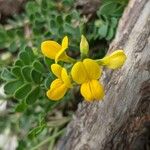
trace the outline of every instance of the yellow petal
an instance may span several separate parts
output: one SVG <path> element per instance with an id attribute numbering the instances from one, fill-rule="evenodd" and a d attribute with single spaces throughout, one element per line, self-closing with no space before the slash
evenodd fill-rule
<path id="1" fill-rule="evenodd" d="M 126 56 L 124 52 L 122 51 L 124 50 L 118 50 L 116 51 L 100 60 L 100 61 L 102 64 L 103 65 L 109 68 L 114 69 L 120 68 L 124 63 L 127 57 Z"/>
<path id="2" fill-rule="evenodd" d="M 67 88 L 65 84 L 63 84 L 63 82 L 59 79 L 57 79 L 53 81 L 49 90 L 48 90 L 46 94 L 50 100 L 55 100 L 55 101 L 59 100 L 64 97 L 65 93 L 66 93 L 68 88 Z"/>
<path id="3" fill-rule="evenodd" d="M 82 84 L 80 88 L 81 95 L 83 96 L 86 101 L 92 101 L 94 98 L 91 91 L 90 87 L 90 83 L 88 82 L 86 82 Z"/>
<path id="4" fill-rule="evenodd" d="M 67 49 L 61 48 L 61 50 L 56 54 L 55 59 L 55 63 L 58 63 L 59 60 L 66 61 L 68 57 L 66 54 L 65 50 Z"/>
<path id="5" fill-rule="evenodd" d="M 56 79 L 51 83 L 50 88 L 50 89 L 61 86 L 63 83 L 64 82 L 60 79 Z"/>
<path id="6" fill-rule="evenodd" d="M 71 73 L 71 75 L 73 79 L 76 83 L 81 84 L 87 81 L 88 80 L 88 76 L 83 63 L 81 62 L 77 62 L 77 64 L 76 62 L 72 68 Z"/>
<path id="7" fill-rule="evenodd" d="M 69 88 L 71 87 L 71 84 L 70 77 L 69 77 L 65 68 L 63 68 L 61 74 L 61 78 L 65 85 Z"/>
<path id="8" fill-rule="evenodd" d="M 95 100 L 101 100 L 104 96 L 104 90 L 102 84 L 97 80 L 92 80 L 90 83 L 91 91 L 93 95 Z"/>
<path id="9" fill-rule="evenodd" d="M 67 60 L 67 56 L 65 52 L 65 51 L 68 47 L 68 38 L 69 37 L 65 36 L 62 41 L 62 47 L 58 53 L 57 53 L 55 58 L 55 62 L 56 64 L 59 60 L 66 61 Z"/>
<path id="10" fill-rule="evenodd" d="M 59 65 L 57 64 L 52 64 L 51 67 L 51 69 L 53 73 L 56 77 L 61 78 L 61 73 L 63 68 Z"/>
<path id="11" fill-rule="evenodd" d="M 91 80 L 91 81 L 84 83 L 81 85 L 80 91 L 82 95 L 85 99 L 85 100 L 89 101 L 98 100 L 102 99 L 104 95 L 104 91 L 102 85 L 96 80 Z"/>
<path id="12" fill-rule="evenodd" d="M 101 71 L 102 72 L 99 66 L 94 60 L 90 59 L 84 59 L 83 63 L 85 68 L 88 75 L 88 77 L 90 80 L 93 79 L 99 79 L 101 75 Z"/>
<path id="13" fill-rule="evenodd" d="M 67 49 L 68 47 L 68 38 L 69 37 L 65 36 L 62 41 L 62 47 L 63 49 Z"/>
<path id="14" fill-rule="evenodd" d="M 54 41 L 44 41 L 43 43 L 42 41 L 41 48 L 43 55 L 51 59 L 55 59 L 56 54 L 60 51 L 61 47 L 61 45 Z"/>

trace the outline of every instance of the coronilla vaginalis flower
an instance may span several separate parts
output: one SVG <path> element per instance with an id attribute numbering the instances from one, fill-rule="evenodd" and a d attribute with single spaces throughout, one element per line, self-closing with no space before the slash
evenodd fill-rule
<path id="1" fill-rule="evenodd" d="M 62 44 L 61 45 L 58 43 L 54 41 L 50 40 L 42 42 L 41 47 L 41 48 L 43 55 L 51 59 L 54 59 L 56 63 L 60 60 L 61 61 L 68 62 L 72 62 L 73 60 L 72 58 L 67 55 L 65 51 L 68 47 L 68 38 L 69 37 L 65 36 L 62 41 Z"/>
<path id="2" fill-rule="evenodd" d="M 56 100 L 56 101 L 62 98 L 62 96 L 63 98 L 68 89 L 72 87 L 70 78 L 68 74 L 67 73 L 66 69 L 57 64 L 52 64 L 51 69 L 54 74 L 57 78 L 58 79 L 56 79 L 51 83 L 50 88 L 47 92 L 47 94 L 48 98 L 52 100 Z"/>
<path id="3" fill-rule="evenodd" d="M 104 57 L 105 58 L 95 60 L 88 58 L 89 49 L 89 45 L 87 40 L 82 34 L 81 38 L 80 47 L 81 58 L 79 60 L 75 60 L 70 57 L 66 54 L 65 50 L 68 49 L 68 40 L 67 36 L 64 37 L 61 45 L 54 41 L 46 41 L 41 44 L 41 48 L 43 55 L 51 59 L 55 59 L 55 64 L 51 64 L 51 69 L 57 78 L 51 83 L 50 88 L 47 92 L 47 95 L 50 100 L 55 100 L 55 101 L 59 100 L 64 97 L 65 93 L 71 88 L 72 88 L 72 85 L 76 85 L 74 86 L 80 85 L 80 90 L 81 94 L 87 101 L 102 100 L 104 96 L 104 89 L 102 85 L 99 81 L 100 78 L 102 74 L 102 68 L 105 67 L 112 69 L 116 69 L 121 67 L 125 62 L 126 58 L 127 58 L 123 50 L 117 50 L 111 54 Z M 66 63 L 66 67 L 62 67 L 58 64 L 56 64 L 60 61 L 63 61 L 69 63 L 68 67 Z M 67 69 L 71 72 L 67 73 Z M 73 80 L 75 83 L 77 84 L 73 84 Z M 71 74 L 71 78 L 70 76 L 69 74 Z"/>
<path id="4" fill-rule="evenodd" d="M 101 83 L 99 83 L 98 79 L 100 78 L 102 71 L 98 64 L 93 60 L 91 59 L 84 59 L 83 62 L 80 61 L 76 63 L 75 64 L 72 68 L 71 73 L 73 79 L 76 83 L 81 84 L 81 88 L 80 89 L 81 95 L 86 99 L 84 100 L 90 101 L 102 99 L 104 95 L 104 91 L 102 86 Z"/>
<path id="5" fill-rule="evenodd" d="M 100 64 L 99 65 L 105 66 L 111 69 L 116 69 L 121 67 L 124 63 L 126 59 L 126 56 L 124 52 L 122 51 L 124 50 L 116 50 L 116 51 L 109 55 L 104 57 L 104 58 L 98 60 L 96 61 Z"/>

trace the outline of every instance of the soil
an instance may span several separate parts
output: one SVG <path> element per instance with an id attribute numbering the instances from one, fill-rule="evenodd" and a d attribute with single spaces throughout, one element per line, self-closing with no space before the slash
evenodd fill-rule
<path id="1" fill-rule="evenodd" d="M 27 0 L 0 0 L 0 24 L 6 24 L 6 20 L 9 18 L 10 18 L 15 14 L 17 14 L 23 11 L 24 9 L 24 5 Z"/>

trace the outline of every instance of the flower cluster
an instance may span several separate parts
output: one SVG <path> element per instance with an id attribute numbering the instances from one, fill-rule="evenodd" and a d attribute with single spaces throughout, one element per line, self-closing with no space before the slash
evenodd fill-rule
<path id="1" fill-rule="evenodd" d="M 87 101 L 101 100 L 104 96 L 104 89 L 102 85 L 99 81 L 100 78 L 102 74 L 102 68 L 103 66 L 107 67 L 111 69 L 116 69 L 121 67 L 124 63 L 126 59 L 126 56 L 123 50 L 117 50 L 111 54 L 107 56 L 103 57 L 105 58 L 95 60 L 88 58 L 89 49 L 89 45 L 87 40 L 82 34 L 81 39 L 80 46 L 81 58 L 80 60 L 76 60 L 72 58 L 67 55 L 66 51 L 68 48 L 68 38 L 66 35 L 63 39 L 61 45 L 54 41 L 50 40 L 42 42 L 41 47 L 41 48 L 43 55 L 51 59 L 55 60 L 55 63 L 51 65 L 51 70 L 56 77 L 57 77 L 51 84 L 49 89 L 46 94 L 50 100 L 55 100 L 55 101 L 59 100 L 64 97 L 64 96 L 69 89 L 73 88 L 73 85 L 80 85 L 80 90 L 81 94 L 85 99 Z M 66 63 L 70 63 L 71 69 L 67 69 L 72 71 L 68 72 L 66 68 L 59 65 L 59 61 L 62 61 Z M 74 81 L 77 84 L 73 84 Z"/>

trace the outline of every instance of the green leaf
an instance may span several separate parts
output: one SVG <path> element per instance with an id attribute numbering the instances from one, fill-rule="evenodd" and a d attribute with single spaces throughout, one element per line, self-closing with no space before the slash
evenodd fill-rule
<path id="1" fill-rule="evenodd" d="M 72 0 L 62 0 L 62 4 L 66 6 L 72 6 L 72 5 L 74 1 Z"/>
<path id="2" fill-rule="evenodd" d="M 123 5 L 126 5 L 127 4 L 129 0 L 112 0 Z"/>
<path id="3" fill-rule="evenodd" d="M 59 27 L 58 28 L 58 34 L 59 38 L 62 38 L 64 31 L 63 27 L 61 26 Z"/>
<path id="4" fill-rule="evenodd" d="M 24 66 L 21 71 L 22 71 L 23 78 L 28 82 L 31 82 L 32 80 L 31 71 L 32 73 L 32 68 L 29 66 Z"/>
<path id="5" fill-rule="evenodd" d="M 58 29 L 55 27 L 57 27 L 57 23 L 56 20 L 52 20 L 54 19 L 50 20 L 50 30 L 52 34 L 57 34 L 58 33 Z"/>
<path id="6" fill-rule="evenodd" d="M 114 34 L 114 28 L 112 28 L 110 27 L 108 31 L 108 34 L 106 38 L 107 40 L 111 40 L 113 38 Z"/>
<path id="7" fill-rule="evenodd" d="M 0 26 L 0 37 L 2 37 L 4 38 L 0 38 L 0 48 L 4 48 L 4 45 L 6 44 L 4 44 L 7 40 L 8 36 L 7 38 L 7 33 L 4 29 L 4 27 Z M 2 45 L 3 45 L 3 46 L 2 47 Z"/>
<path id="8" fill-rule="evenodd" d="M 22 86 L 23 82 L 19 80 L 13 80 L 15 81 L 11 81 L 5 84 L 4 89 L 5 93 L 12 96 L 19 87 Z"/>
<path id="9" fill-rule="evenodd" d="M 35 87 L 35 88 L 31 90 L 31 91 L 26 98 L 26 103 L 29 104 L 33 104 L 38 98 L 40 94 L 40 87 Z"/>
<path id="10" fill-rule="evenodd" d="M 48 6 L 47 2 L 45 1 L 47 0 L 42 0 L 41 4 L 41 8 L 44 9 L 46 9 Z"/>
<path id="11" fill-rule="evenodd" d="M 34 14 L 39 11 L 39 7 L 37 3 L 33 1 L 31 1 L 27 3 L 26 6 L 26 10 L 29 15 L 32 14 Z"/>
<path id="12" fill-rule="evenodd" d="M 22 52 L 19 54 L 19 58 L 23 61 L 25 65 L 29 65 L 30 63 L 30 57 L 27 52 Z"/>
<path id="13" fill-rule="evenodd" d="M 26 150 L 27 144 L 25 140 L 23 139 L 18 139 L 18 146 L 16 150 Z"/>
<path id="14" fill-rule="evenodd" d="M 15 94 L 14 94 L 17 99 L 22 99 L 26 97 L 31 90 L 32 86 L 31 88 L 31 84 L 27 83 L 23 85 L 18 89 L 16 90 Z"/>
<path id="15" fill-rule="evenodd" d="M 56 18 L 57 24 L 61 26 L 63 23 L 63 19 L 61 15 L 58 15 Z"/>
<path id="16" fill-rule="evenodd" d="M 13 53 L 17 51 L 17 46 L 15 42 L 14 41 L 10 44 L 9 48 L 8 48 L 11 53 Z"/>
<path id="17" fill-rule="evenodd" d="M 64 23 L 63 25 L 65 32 L 71 34 L 72 35 L 76 33 L 76 31 L 74 31 L 78 28 L 75 29 L 74 27 L 67 23 Z"/>
<path id="18" fill-rule="evenodd" d="M 66 15 L 65 20 L 67 23 L 71 23 L 71 15 Z"/>
<path id="19" fill-rule="evenodd" d="M 22 112 L 26 110 L 24 109 L 26 109 L 28 105 L 27 105 L 25 100 L 23 100 L 16 106 L 15 111 L 18 112 Z"/>
<path id="20" fill-rule="evenodd" d="M 101 6 L 99 11 L 98 12 L 98 16 L 103 15 L 107 15 L 105 16 L 111 15 L 112 16 L 115 11 L 117 7 L 117 3 L 110 1 L 107 2 Z"/>
<path id="21" fill-rule="evenodd" d="M 20 38 L 22 38 L 24 35 L 24 31 L 21 27 L 21 29 L 18 28 L 16 31 L 16 35 Z"/>
<path id="22" fill-rule="evenodd" d="M 24 66 L 24 64 L 22 60 L 20 59 L 19 59 L 15 61 L 14 65 L 16 66 L 20 66 L 20 67 Z"/>
<path id="23" fill-rule="evenodd" d="M 13 75 L 8 69 L 4 68 L 2 71 L 1 76 L 2 79 L 7 81 L 12 80 L 15 78 Z"/>
<path id="24" fill-rule="evenodd" d="M 106 37 L 108 30 L 108 25 L 106 24 L 102 24 L 99 29 L 98 32 L 98 33 L 102 38 Z"/>
<path id="25" fill-rule="evenodd" d="M 30 58 L 30 62 L 32 63 L 34 61 L 35 57 L 35 56 L 32 49 L 29 47 L 25 47 L 25 52 L 27 52 L 27 53 Z"/>
<path id="26" fill-rule="evenodd" d="M 111 27 L 116 28 L 116 27 L 118 23 L 118 19 L 114 17 L 112 17 L 111 20 Z"/>
<path id="27" fill-rule="evenodd" d="M 116 7 L 115 11 L 114 11 L 112 16 L 119 17 L 122 15 L 124 8 L 124 6 L 119 6 L 117 7 Z"/>
<path id="28" fill-rule="evenodd" d="M 32 139 L 34 138 L 42 132 L 46 125 L 44 124 L 42 125 L 37 127 L 31 130 L 30 131 L 28 135 L 29 138 Z"/>
<path id="29" fill-rule="evenodd" d="M 54 63 L 54 60 L 52 60 L 46 57 L 44 57 L 44 61 L 48 68 Z"/>
<path id="30" fill-rule="evenodd" d="M 21 67 L 17 66 L 14 66 L 14 68 L 13 66 L 11 70 L 12 74 L 15 74 L 13 75 L 20 79 L 22 79 Z"/>
<path id="31" fill-rule="evenodd" d="M 34 61 L 33 66 L 35 70 L 41 73 L 44 73 L 45 71 L 45 69 L 43 65 L 38 61 Z"/>
<path id="32" fill-rule="evenodd" d="M 49 90 L 50 84 L 54 79 L 52 75 L 50 74 L 48 74 L 46 79 L 45 80 L 44 84 L 47 90 L 48 88 Z"/>
<path id="33" fill-rule="evenodd" d="M 31 73 L 32 79 L 35 83 L 39 84 L 42 80 L 42 74 L 38 72 L 34 69 L 33 69 Z"/>

